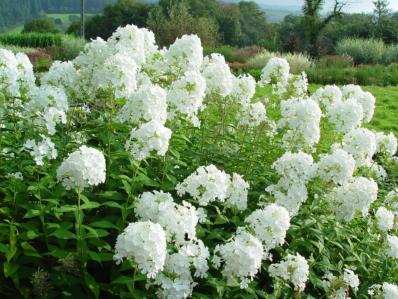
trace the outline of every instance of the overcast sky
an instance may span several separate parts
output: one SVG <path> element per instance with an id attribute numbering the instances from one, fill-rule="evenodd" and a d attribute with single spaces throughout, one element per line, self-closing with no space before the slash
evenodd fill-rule
<path id="1" fill-rule="evenodd" d="M 371 0 L 347 0 L 348 3 L 345 11 L 350 12 L 371 12 L 374 7 Z M 301 6 L 304 0 L 255 0 L 256 2 L 267 5 L 290 6 Z M 390 8 L 395 11 L 398 11 L 398 0 L 390 0 Z M 332 0 L 326 0 L 327 5 L 331 5 L 335 2 Z"/>

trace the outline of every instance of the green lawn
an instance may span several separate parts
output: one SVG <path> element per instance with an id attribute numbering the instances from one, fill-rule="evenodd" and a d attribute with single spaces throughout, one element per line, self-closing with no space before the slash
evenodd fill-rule
<path id="1" fill-rule="evenodd" d="M 20 25 L 16 26 L 12 28 L 11 28 L 4 33 L 14 34 L 21 33 L 24 27 L 23 25 Z"/>
<path id="2" fill-rule="evenodd" d="M 396 86 L 383 87 L 373 86 L 364 86 L 363 89 L 372 93 L 376 98 L 376 109 L 374 117 L 369 126 L 377 130 L 381 130 L 387 132 L 393 132 L 398 137 L 398 87 Z"/>

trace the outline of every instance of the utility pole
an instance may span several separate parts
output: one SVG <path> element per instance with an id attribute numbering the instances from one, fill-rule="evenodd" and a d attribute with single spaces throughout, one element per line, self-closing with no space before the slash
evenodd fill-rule
<path id="1" fill-rule="evenodd" d="M 85 7 L 85 0 L 80 0 L 80 35 L 81 39 L 85 39 L 85 25 L 84 21 L 85 21 L 84 15 Z"/>

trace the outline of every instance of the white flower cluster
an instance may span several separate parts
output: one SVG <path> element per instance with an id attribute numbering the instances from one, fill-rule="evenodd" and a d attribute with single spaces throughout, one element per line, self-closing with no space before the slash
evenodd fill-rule
<path id="1" fill-rule="evenodd" d="M 341 101 L 343 96 L 341 91 L 340 88 L 335 85 L 327 85 L 325 86 L 320 88 L 316 90 L 316 91 L 311 97 L 312 99 L 318 103 L 324 108 L 328 110 L 330 106 Z"/>
<path id="2" fill-rule="evenodd" d="M 377 132 L 375 135 L 376 139 L 376 153 L 384 153 L 391 156 L 394 156 L 397 151 L 397 148 L 398 144 L 397 139 L 394 135 L 393 133 L 386 134 L 381 132 Z"/>
<path id="3" fill-rule="evenodd" d="M 249 184 L 243 180 L 243 178 L 238 174 L 234 173 L 232 177 L 223 171 L 218 169 L 213 164 L 208 166 L 201 166 L 181 183 L 176 186 L 176 189 L 179 196 L 183 196 L 184 194 L 188 194 L 198 201 L 198 204 L 202 206 L 206 206 L 210 203 L 215 201 L 226 202 L 226 206 L 236 206 L 238 209 L 243 210 L 247 208 L 247 199 Z"/>
<path id="4" fill-rule="evenodd" d="M 167 95 L 167 102 L 169 106 L 169 110 L 173 117 L 176 113 L 186 117 L 197 127 L 201 124 L 197 117 L 197 113 L 203 108 L 203 101 L 205 96 L 206 86 L 206 81 L 198 71 L 188 71 L 179 79 L 173 82 L 171 85 Z"/>
<path id="5" fill-rule="evenodd" d="M 398 286 L 394 284 L 384 282 L 382 285 L 373 285 L 369 288 L 368 293 L 373 299 L 394 299 L 398 298 Z"/>
<path id="6" fill-rule="evenodd" d="M 105 159 L 102 153 L 96 149 L 88 147 L 83 145 L 77 150 L 72 153 L 65 159 L 57 170 L 57 179 L 62 182 L 62 183 L 67 190 L 74 189 L 82 190 L 86 187 L 91 186 L 96 186 L 105 182 L 106 176 L 106 164 Z"/>
<path id="7" fill-rule="evenodd" d="M 172 131 L 166 127 L 160 122 L 156 120 L 151 121 L 143 124 L 137 129 L 132 129 L 130 136 L 125 145 L 126 150 L 130 152 L 132 157 L 136 160 L 143 160 L 149 157 L 152 152 L 156 152 L 160 156 L 164 156 L 168 149 Z"/>
<path id="8" fill-rule="evenodd" d="M 356 292 L 358 289 L 360 282 L 358 276 L 352 270 L 348 269 L 344 269 L 344 275 L 337 277 L 330 273 L 324 276 L 323 284 L 326 289 L 328 294 L 328 298 L 335 299 L 350 299 L 349 294 L 349 288 Z"/>
<path id="9" fill-rule="evenodd" d="M 273 85 L 273 94 L 277 95 L 280 98 L 305 98 L 308 93 L 308 82 L 306 73 L 303 72 L 299 75 L 295 75 L 289 74 L 287 81 L 280 81 Z"/>
<path id="10" fill-rule="evenodd" d="M 51 140 L 51 139 L 43 135 L 40 135 L 42 139 L 43 140 L 39 143 L 32 139 L 27 140 L 23 147 L 24 149 L 28 150 L 30 154 L 35 161 L 36 164 L 40 166 L 44 165 L 44 163 L 43 159 L 46 158 L 50 160 L 56 159 L 58 154 L 54 144 Z"/>
<path id="11" fill-rule="evenodd" d="M 242 75 L 234 79 L 233 86 L 233 88 L 231 96 L 237 99 L 239 103 L 240 103 L 244 106 L 247 106 L 250 102 L 254 95 L 256 90 L 256 82 L 254 78 L 250 75 Z"/>
<path id="12" fill-rule="evenodd" d="M 355 169 L 355 161 L 353 157 L 342 149 L 334 148 L 332 154 L 326 154 L 320 155 L 320 160 L 317 164 L 317 175 L 326 183 L 332 183 L 336 185 L 340 185 L 344 183 L 352 177 Z"/>
<path id="13" fill-rule="evenodd" d="M 342 142 L 342 149 L 353 156 L 356 162 L 356 167 L 360 167 L 363 166 L 372 164 L 372 159 L 376 151 L 377 146 L 375 134 L 371 131 L 367 129 L 363 128 L 358 128 L 351 131 L 344 135 Z"/>
<path id="14" fill-rule="evenodd" d="M 333 104 L 329 106 L 326 115 L 328 119 L 331 123 L 335 125 L 336 131 L 339 132 L 345 133 L 350 131 L 361 126 L 364 115 L 362 106 L 358 102 L 355 98 L 350 98 L 344 101 L 337 101 Z"/>
<path id="15" fill-rule="evenodd" d="M 203 61 L 203 49 L 199 37 L 195 35 L 185 35 L 175 41 L 164 54 L 166 65 L 166 72 L 169 72 L 177 76 L 180 76 L 184 74 L 188 71 L 198 71 L 202 65 Z"/>
<path id="16" fill-rule="evenodd" d="M 353 271 L 348 269 L 344 269 L 343 279 L 347 284 L 349 286 L 355 291 L 357 291 L 360 283 L 358 276 Z"/>
<path id="17" fill-rule="evenodd" d="M 379 207 L 381 208 L 378 208 L 375 214 L 375 216 L 377 223 L 378 227 L 380 230 L 385 232 L 393 229 L 394 225 L 394 220 L 395 216 L 393 212 L 391 211 L 390 211 L 384 207 Z"/>
<path id="18" fill-rule="evenodd" d="M 75 67 L 78 71 L 78 81 L 81 83 L 75 88 L 82 88 L 85 94 L 94 95 L 98 90 L 111 90 L 116 98 L 125 98 L 130 96 L 135 90 L 137 86 L 137 81 L 138 71 L 146 61 L 157 49 L 153 33 L 145 29 L 140 29 L 132 24 L 127 26 L 118 28 L 107 41 L 97 38 L 86 45 L 84 50 L 73 62 Z"/>
<path id="19" fill-rule="evenodd" d="M 388 236 L 387 238 L 388 242 L 388 246 L 389 246 L 387 253 L 388 256 L 394 258 L 394 259 L 398 259 L 398 237 L 396 236 Z"/>
<path id="20" fill-rule="evenodd" d="M 35 85 L 35 78 L 33 72 L 33 67 L 28 58 L 25 54 L 19 53 L 15 55 L 10 51 L 5 49 L 0 49 L 0 94 L 6 96 L 15 97 L 19 97 L 23 93 L 29 90 L 33 86 Z"/>
<path id="21" fill-rule="evenodd" d="M 166 235 L 160 224 L 155 224 L 149 221 L 141 222 L 130 223 L 118 237 L 116 242 L 114 259 L 118 264 L 125 258 L 134 260 L 141 272 L 147 275 L 148 278 L 154 278 L 159 272 L 163 270 L 166 258 L 167 251 L 166 250 Z"/>
<path id="22" fill-rule="evenodd" d="M 264 253 L 263 251 L 263 247 L 260 240 L 245 231 L 239 228 L 235 236 L 225 244 L 216 246 L 214 250 L 213 264 L 216 268 L 220 268 L 223 263 L 222 274 L 226 278 L 229 285 L 233 285 L 239 283 L 241 288 L 244 289 L 248 287 L 249 282 L 253 280 L 254 277 L 260 269 Z"/>
<path id="23" fill-rule="evenodd" d="M 150 84 L 146 84 L 141 86 L 129 96 L 124 106 L 120 110 L 117 118 L 120 122 L 124 122 L 136 125 L 151 121 L 156 121 L 163 124 L 166 122 L 167 116 L 166 93 L 164 89 L 156 85 Z"/>
<path id="24" fill-rule="evenodd" d="M 76 70 L 72 61 L 63 62 L 59 61 L 55 61 L 51 66 L 48 72 L 44 74 L 41 78 L 41 85 L 54 86 L 60 88 L 64 88 L 68 95 L 68 96 L 72 94 L 75 90 L 78 85 L 78 74 Z"/>
<path id="25" fill-rule="evenodd" d="M 180 205 L 176 204 L 173 200 L 172 196 L 168 193 L 155 191 L 153 192 L 146 192 L 141 195 L 136 206 L 135 211 L 136 215 L 143 221 L 151 221 L 160 224 L 166 232 L 168 241 L 174 240 L 178 244 L 182 244 L 189 240 L 192 240 L 196 238 L 196 226 L 199 220 L 198 214 L 196 208 L 185 201 Z"/>
<path id="26" fill-rule="evenodd" d="M 69 108 L 67 96 L 63 88 L 49 85 L 43 85 L 39 87 L 33 86 L 29 92 L 29 102 L 26 103 L 25 107 L 26 109 L 24 113 L 36 126 L 42 127 L 45 126 L 49 135 L 53 135 L 57 132 L 55 128 L 58 123 L 66 124 L 66 114 Z"/>
<path id="27" fill-rule="evenodd" d="M 258 126 L 262 123 L 266 121 L 267 121 L 266 110 L 264 105 L 260 102 L 255 102 L 257 103 L 250 103 L 242 107 L 239 113 L 239 125 L 242 126 L 246 126 L 250 128 L 253 128 Z"/>
<path id="28" fill-rule="evenodd" d="M 332 206 L 337 218 L 341 220 L 350 221 L 354 218 L 356 212 L 361 212 L 363 216 L 367 216 L 370 205 L 377 199 L 378 188 L 377 184 L 374 180 L 361 177 L 354 177 L 342 185 L 334 188 L 327 196 L 331 202 Z"/>
<path id="29" fill-rule="evenodd" d="M 295 289 L 299 291 L 303 291 L 307 282 L 309 274 L 309 267 L 306 259 L 298 253 L 295 255 L 288 254 L 282 262 L 274 264 L 271 264 L 269 268 L 269 273 L 271 277 L 279 278 L 294 285 Z"/>
<path id="30" fill-rule="evenodd" d="M 178 252 L 168 255 L 167 255 L 163 272 L 160 273 L 155 277 L 154 284 L 161 286 L 157 293 L 161 298 L 174 299 L 187 298 L 192 296 L 193 288 L 198 284 L 194 282 L 191 272 L 191 268 L 195 270 L 193 276 L 203 278 L 207 277 L 208 265 L 208 260 L 210 256 L 208 248 L 204 245 L 202 241 L 198 240 L 198 241 L 187 244 L 179 248 Z"/>
<path id="31" fill-rule="evenodd" d="M 286 233 L 290 226 L 290 217 L 288 211 L 283 207 L 281 207 L 275 204 L 271 204 L 262 209 L 255 210 L 254 212 L 245 219 L 245 221 L 251 229 L 253 229 L 255 235 L 258 239 L 262 241 L 264 247 L 265 253 L 277 246 L 282 245 L 285 241 Z"/>
<path id="32" fill-rule="evenodd" d="M 8 173 L 6 176 L 6 178 L 14 179 L 18 180 L 23 181 L 24 177 L 23 179 L 23 176 L 21 172 L 16 172 L 14 173 Z"/>
<path id="33" fill-rule="evenodd" d="M 318 104 L 314 101 L 310 99 L 305 99 L 294 98 L 281 102 L 280 108 L 281 112 L 281 118 L 277 126 L 286 130 L 283 136 L 282 141 L 287 149 L 303 149 L 310 148 L 320 141 L 320 121 L 322 114 Z"/>
<path id="34" fill-rule="evenodd" d="M 286 59 L 276 57 L 272 57 L 268 62 L 264 68 L 263 68 L 261 77 L 261 81 L 266 84 L 272 83 L 275 84 L 279 82 L 283 82 L 284 83 L 288 81 L 290 73 L 290 67 Z"/>
<path id="35" fill-rule="evenodd" d="M 95 84 L 96 89 L 101 90 L 113 90 L 114 94 L 116 98 L 128 98 L 135 90 L 137 86 L 137 73 L 138 67 L 136 61 L 130 56 L 126 55 L 126 53 L 116 53 L 105 60 L 102 65 L 95 69 L 92 79 Z"/>
<path id="36" fill-rule="evenodd" d="M 273 163 L 272 168 L 276 170 L 280 178 L 277 184 L 268 186 L 265 191 L 269 192 L 274 196 L 276 204 L 286 208 L 291 216 L 296 215 L 302 203 L 306 201 L 307 197 L 307 192 L 306 185 L 314 176 L 316 172 L 316 165 L 314 164 L 312 156 L 301 152 L 297 153 L 286 152 L 286 153 Z"/>
<path id="37" fill-rule="evenodd" d="M 202 76 L 206 79 L 207 89 L 208 94 L 217 94 L 222 97 L 226 97 L 232 93 L 234 84 L 234 78 L 227 63 L 226 62 L 224 56 L 215 53 L 208 57 L 205 57 L 202 68 Z"/>
<path id="38" fill-rule="evenodd" d="M 228 186 L 226 198 L 226 206 L 229 207 L 235 207 L 239 210 L 244 211 L 242 210 L 246 210 L 247 206 L 248 191 L 250 187 L 249 183 L 246 182 L 242 177 L 242 176 L 236 173 L 233 173 Z"/>
<path id="39" fill-rule="evenodd" d="M 343 100 L 346 99 L 353 98 L 357 100 L 358 102 L 362 107 L 364 115 L 364 122 L 370 122 L 372 119 L 374 113 L 376 100 L 375 98 L 371 93 L 363 91 L 360 86 L 356 85 L 347 85 L 342 87 Z"/>

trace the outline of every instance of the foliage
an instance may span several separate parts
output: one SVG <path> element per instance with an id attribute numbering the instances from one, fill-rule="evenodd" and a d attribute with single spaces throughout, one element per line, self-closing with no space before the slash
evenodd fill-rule
<path id="1" fill-rule="evenodd" d="M 33 66 L 34 71 L 37 72 L 44 72 L 48 71 L 52 63 L 52 59 L 50 55 L 49 54 L 45 52 L 40 50 L 38 50 L 31 52 L 27 53 L 27 55 Z"/>
<path id="2" fill-rule="evenodd" d="M 76 37 L 72 35 L 65 35 L 62 39 L 61 45 L 49 47 L 48 50 L 50 52 L 51 56 L 54 60 L 59 60 L 63 61 L 72 60 L 77 57 L 79 53 L 83 50 L 86 43 L 85 41 L 78 37 Z"/>
<path id="3" fill-rule="evenodd" d="M 244 67 L 246 69 L 259 69 L 265 66 L 269 60 L 273 57 L 281 57 L 287 60 L 290 65 L 291 70 L 294 74 L 298 74 L 302 71 L 312 67 L 314 63 L 312 59 L 308 56 L 304 54 L 298 53 L 289 53 L 285 54 L 268 52 L 263 52 L 248 60 Z"/>
<path id="4" fill-rule="evenodd" d="M 355 64 L 389 64 L 398 62 L 397 57 L 397 45 L 385 45 L 383 41 L 379 40 L 371 39 L 355 39 L 349 38 L 341 40 L 337 45 L 336 52 L 340 55 L 348 55 L 353 57 Z"/>
<path id="5" fill-rule="evenodd" d="M 15 54 L 18 53 L 22 53 L 27 54 L 35 51 L 35 48 L 23 47 L 12 45 L 10 45 L 0 44 L 0 48 L 9 50 Z"/>
<path id="6" fill-rule="evenodd" d="M 398 64 L 392 64 L 388 66 L 380 65 L 375 65 L 371 66 L 363 65 L 356 67 L 343 68 L 339 67 L 330 67 L 318 66 L 312 69 L 306 70 L 309 80 L 312 82 L 320 84 L 351 84 L 372 85 L 381 86 L 398 85 Z"/>
<path id="7" fill-rule="evenodd" d="M 24 47 L 40 48 L 44 48 L 50 46 L 55 46 L 53 45 L 59 46 L 61 45 L 63 36 L 59 34 L 55 34 L 45 33 L 47 34 L 39 33 L 27 33 L 25 34 L 0 34 L 0 43 L 10 45 L 14 45 Z"/>
<path id="8" fill-rule="evenodd" d="M 353 67 L 354 65 L 354 61 L 352 57 L 348 55 L 326 55 L 322 57 L 317 61 L 317 66 L 320 68 L 326 68 L 330 67 L 341 68 Z"/>
<path id="9" fill-rule="evenodd" d="M 35 19 L 27 22 L 24 26 L 22 33 L 33 33 L 31 32 L 38 33 L 57 33 L 58 30 L 56 25 L 52 19 L 48 18 L 38 18 L 40 19 Z"/>
<path id="10" fill-rule="evenodd" d="M 218 42 L 217 25 L 213 19 L 206 17 L 195 17 L 190 14 L 188 6 L 183 2 L 171 6 L 167 14 L 164 14 L 162 9 L 160 7 L 153 9 L 150 13 L 148 21 L 148 26 L 155 34 L 158 43 L 162 46 L 168 46 L 177 38 L 185 34 L 197 34 L 201 39 L 204 45 L 209 46 L 213 46 Z"/>

